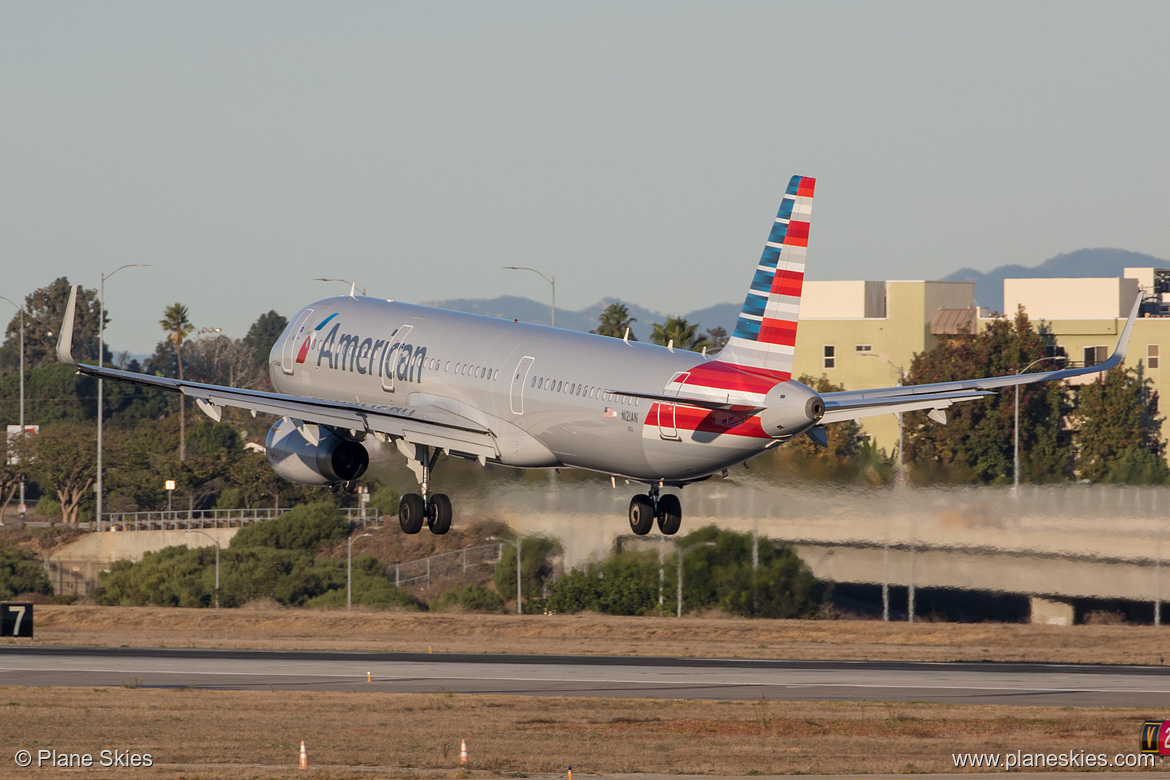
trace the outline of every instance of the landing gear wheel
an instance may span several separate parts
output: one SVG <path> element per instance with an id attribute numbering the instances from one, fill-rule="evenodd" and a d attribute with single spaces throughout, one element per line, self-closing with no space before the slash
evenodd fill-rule
<path id="1" fill-rule="evenodd" d="M 632 497 L 629 507 L 629 519 L 632 532 L 637 535 L 645 535 L 652 529 L 654 522 L 654 507 L 651 498 L 643 493 Z"/>
<path id="2" fill-rule="evenodd" d="M 658 503 L 659 516 L 658 523 L 660 531 L 665 535 L 673 535 L 677 533 L 681 525 L 682 514 L 681 503 L 677 495 L 667 494 L 660 497 Z"/>
<path id="3" fill-rule="evenodd" d="M 408 493 L 402 496 L 399 509 L 399 520 L 402 530 L 408 534 L 416 534 L 420 532 L 425 518 L 425 506 L 421 495 Z"/>
<path id="4" fill-rule="evenodd" d="M 452 517 L 452 507 L 449 497 L 444 494 L 435 494 L 430 497 L 429 512 L 429 526 L 432 533 L 438 535 L 446 534 L 450 528 Z"/>

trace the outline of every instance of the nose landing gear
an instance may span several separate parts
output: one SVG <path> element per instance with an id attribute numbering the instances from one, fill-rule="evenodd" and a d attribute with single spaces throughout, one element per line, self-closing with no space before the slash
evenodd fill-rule
<path id="1" fill-rule="evenodd" d="M 645 535 L 651 530 L 656 519 L 660 530 L 665 535 L 673 535 L 677 533 L 681 525 L 682 514 L 681 503 L 677 495 L 672 494 L 660 495 L 658 485 L 652 485 L 648 494 L 635 495 L 631 500 L 629 507 L 629 519 L 632 532 L 637 535 Z"/>

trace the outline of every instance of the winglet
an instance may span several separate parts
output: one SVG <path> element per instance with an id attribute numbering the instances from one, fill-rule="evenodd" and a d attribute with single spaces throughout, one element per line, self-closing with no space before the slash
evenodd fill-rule
<path id="1" fill-rule="evenodd" d="M 1105 366 L 1099 370 L 1107 370 L 1121 364 L 1124 359 L 1136 319 L 1142 303 L 1142 297 L 1140 292 L 1136 297 L 1132 308 L 1112 355 L 1105 362 Z"/>
<path id="2" fill-rule="evenodd" d="M 73 285 L 71 290 L 58 338 L 57 349 L 57 356 L 60 361 L 69 365 L 78 366 L 77 362 L 72 355 L 72 342 L 75 319 L 76 302 L 79 286 Z"/>

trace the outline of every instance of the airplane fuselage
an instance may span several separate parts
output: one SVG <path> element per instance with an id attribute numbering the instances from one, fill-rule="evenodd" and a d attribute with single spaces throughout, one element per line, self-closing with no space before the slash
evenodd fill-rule
<path id="1" fill-rule="evenodd" d="M 496 436 L 499 456 L 488 460 L 520 468 L 577 467 L 641 480 L 680 483 L 700 479 L 753 456 L 775 442 L 744 409 L 708 410 L 625 394 L 676 394 L 689 377 L 707 373 L 716 362 L 688 351 L 379 299 L 339 297 L 318 302 L 298 312 L 269 355 L 273 386 L 279 393 L 371 405 L 440 407 L 489 428 Z M 760 398 L 781 381 L 743 373 L 736 386 L 751 386 Z M 805 387 L 789 381 L 797 395 Z"/>

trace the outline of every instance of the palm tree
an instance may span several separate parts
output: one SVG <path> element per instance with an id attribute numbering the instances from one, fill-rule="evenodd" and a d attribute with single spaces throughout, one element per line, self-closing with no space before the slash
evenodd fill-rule
<path id="1" fill-rule="evenodd" d="M 698 351 L 710 346 L 710 340 L 705 336 L 697 334 L 699 323 L 689 324 L 685 318 L 679 317 L 668 317 L 664 324 L 655 323 L 650 340 L 656 344 L 665 346 L 672 342 L 674 347 L 694 351 Z"/>
<path id="2" fill-rule="evenodd" d="M 599 315 L 599 325 L 591 333 L 618 338 L 623 338 L 627 330 L 636 319 L 630 316 L 627 307 L 619 302 L 613 302 Z M 629 339 L 637 341 L 636 337 L 631 334 Z"/>
<path id="3" fill-rule="evenodd" d="M 183 381 L 182 345 L 187 336 L 195 330 L 189 318 L 187 307 L 177 302 L 165 309 L 163 318 L 159 323 L 167 334 L 167 340 L 174 345 L 177 359 L 179 380 Z M 185 461 L 186 452 L 185 443 L 185 397 L 180 393 L 179 398 L 180 426 L 180 447 L 179 458 L 181 463 Z"/>

